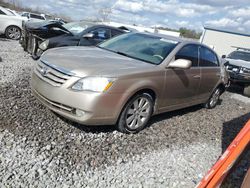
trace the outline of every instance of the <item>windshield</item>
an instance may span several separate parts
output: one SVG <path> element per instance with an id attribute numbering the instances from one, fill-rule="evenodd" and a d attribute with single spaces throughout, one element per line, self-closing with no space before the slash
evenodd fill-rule
<path id="1" fill-rule="evenodd" d="M 249 52 L 239 51 L 235 51 L 231 53 L 228 55 L 228 58 L 233 59 L 243 60 L 246 61 L 250 61 L 250 53 Z"/>
<path id="2" fill-rule="evenodd" d="M 160 64 L 168 55 L 175 47 L 178 43 L 177 41 L 167 39 L 156 36 L 149 35 L 140 33 L 132 33 L 128 34 L 124 34 L 117 37 L 111 39 L 99 45 L 100 48 L 106 49 L 117 53 L 126 56 L 136 59 L 142 60 L 143 61 L 154 64 Z"/>
<path id="3" fill-rule="evenodd" d="M 75 35 L 79 34 L 80 33 L 86 29 L 87 28 L 95 24 L 88 22 L 74 22 L 72 23 L 68 23 L 63 25 L 63 27 L 64 27 L 69 31 Z"/>

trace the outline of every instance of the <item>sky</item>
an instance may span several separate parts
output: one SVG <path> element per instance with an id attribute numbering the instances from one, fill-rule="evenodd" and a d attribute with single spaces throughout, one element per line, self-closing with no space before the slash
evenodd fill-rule
<path id="1" fill-rule="evenodd" d="M 36 9 L 37 7 L 42 11 L 62 14 L 70 17 L 75 20 L 82 20 L 88 18 L 100 18 L 100 9 L 105 8 L 110 8 L 111 12 L 109 19 L 112 21 L 130 24 L 134 24 L 148 26 L 160 26 L 177 29 L 183 27 L 196 30 L 201 31 L 204 25 L 207 26 L 230 30 L 250 33 L 250 0 L 146 0 L 142 1 L 134 0 L 16 0 L 24 6 Z M 14 0 L 5 0 L 11 2 Z"/>

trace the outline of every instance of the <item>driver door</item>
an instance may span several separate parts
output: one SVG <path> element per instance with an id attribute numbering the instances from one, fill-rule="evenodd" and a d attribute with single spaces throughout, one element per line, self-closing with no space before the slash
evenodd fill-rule
<path id="1" fill-rule="evenodd" d="M 199 88 L 201 77 L 201 72 L 199 66 L 199 45 L 193 44 L 188 44 L 184 46 L 176 53 L 175 58 L 175 60 L 180 59 L 186 59 L 191 61 L 192 65 L 190 69 L 174 69 L 170 68 L 166 69 L 165 82 L 165 89 L 164 93 L 165 103 L 165 108 L 176 108 L 184 106 L 189 106 L 189 104 L 194 102 Z"/>

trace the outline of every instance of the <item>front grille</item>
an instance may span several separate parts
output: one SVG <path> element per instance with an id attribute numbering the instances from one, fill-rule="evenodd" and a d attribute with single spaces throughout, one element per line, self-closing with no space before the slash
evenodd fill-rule
<path id="1" fill-rule="evenodd" d="M 69 79 L 71 78 L 71 75 L 67 73 L 50 66 L 47 64 L 41 61 L 39 61 L 36 66 L 35 71 L 36 75 L 43 80 L 51 85 L 56 87 L 60 87 L 63 84 Z"/>

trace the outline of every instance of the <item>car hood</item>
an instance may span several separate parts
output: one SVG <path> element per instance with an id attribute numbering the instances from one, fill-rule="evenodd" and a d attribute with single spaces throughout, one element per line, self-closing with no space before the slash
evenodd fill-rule
<path id="1" fill-rule="evenodd" d="M 226 59 L 229 63 L 229 64 L 241 67 L 250 68 L 250 61 L 246 61 L 238 59 L 234 59 L 226 58 Z"/>
<path id="2" fill-rule="evenodd" d="M 53 28 L 54 29 L 58 29 L 64 31 L 64 33 L 72 33 L 66 29 L 66 28 L 62 26 L 60 22 L 56 21 L 28 21 L 25 26 L 28 31 L 32 33 L 32 32 L 41 33 L 46 33 L 51 32 L 49 31 Z"/>
<path id="3" fill-rule="evenodd" d="M 56 48 L 46 51 L 42 56 L 40 60 L 45 63 L 52 67 L 67 71 L 74 75 L 81 77 L 90 76 L 110 76 L 115 77 L 121 75 L 125 75 L 137 72 L 144 71 L 147 69 L 151 70 L 153 68 L 157 66 L 152 64 L 151 64 L 124 56 L 96 47 L 62 47 L 60 48 Z"/>

